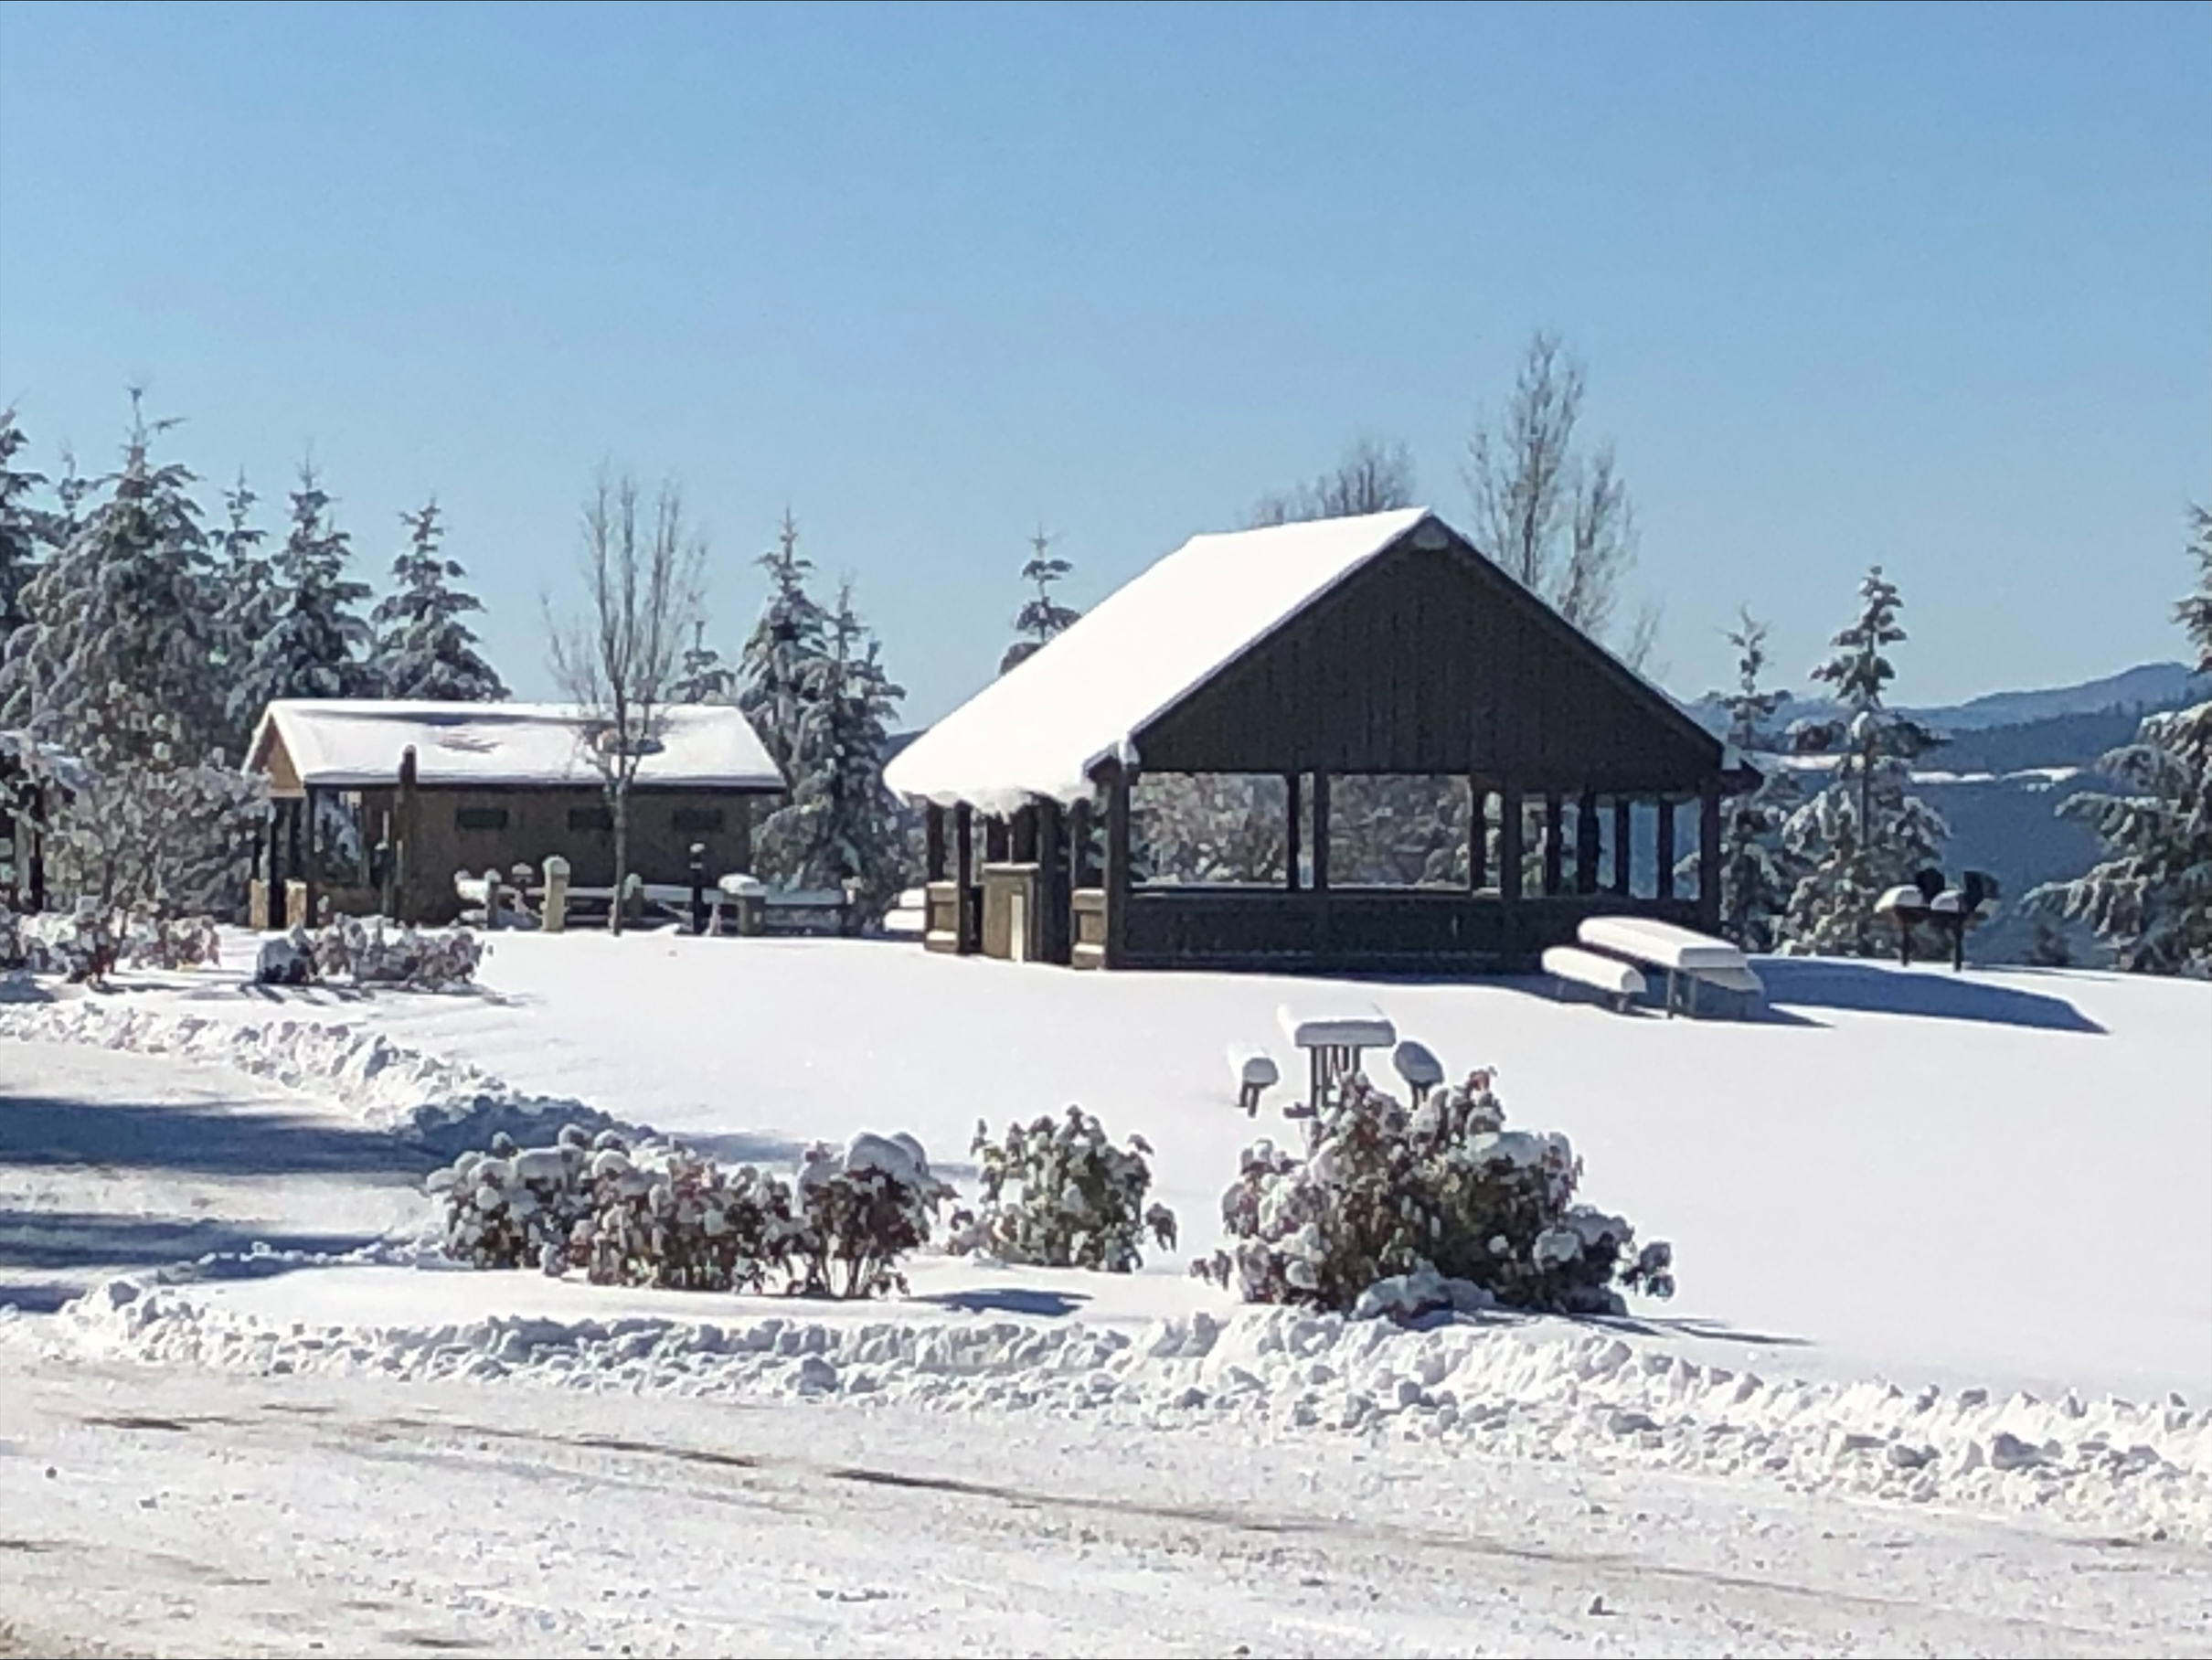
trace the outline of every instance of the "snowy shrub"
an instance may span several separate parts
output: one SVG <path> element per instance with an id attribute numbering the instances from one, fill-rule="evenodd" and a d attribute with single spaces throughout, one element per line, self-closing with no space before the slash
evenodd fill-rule
<path id="1" fill-rule="evenodd" d="M 1152 1178 L 1148 1159 L 1153 1149 L 1140 1137 L 1131 1136 L 1126 1151 L 1113 1147 L 1096 1118 L 1071 1105 L 1059 1122 L 1043 1115 L 1028 1125 L 1011 1123 L 1002 1142 L 993 1143 L 980 1121 L 972 1150 L 978 1155 L 983 1197 L 981 1213 L 955 1212 L 952 1250 L 989 1254 L 1008 1263 L 1129 1272 L 1142 1265 L 1141 1247 L 1147 1232 L 1165 1250 L 1175 1247 L 1175 1218 L 1164 1205 L 1144 1205 Z"/>
<path id="2" fill-rule="evenodd" d="M 255 983 L 262 984 L 303 985 L 313 983 L 317 977 L 314 946 L 303 928 L 295 926 L 287 935 L 264 942 L 258 951 L 255 971 Z"/>
<path id="3" fill-rule="evenodd" d="M 1410 1111 L 1355 1076 L 1313 1124 L 1308 1151 L 1299 1155 L 1262 1141 L 1244 1152 L 1239 1179 L 1223 1197 L 1223 1220 L 1233 1247 L 1193 1266 L 1195 1273 L 1239 1289 L 1246 1300 L 1352 1310 L 1378 1282 L 1425 1274 L 1468 1284 L 1509 1307 L 1582 1313 L 1620 1312 L 1615 1282 L 1664 1297 L 1672 1293 L 1671 1248 L 1658 1241 L 1635 1253 L 1632 1228 L 1623 1219 L 1572 1202 L 1582 1169 L 1565 1135 L 1507 1130 L 1487 1071 L 1475 1071 L 1458 1086 L 1433 1091 Z M 1376 1312 L 1395 1312 L 1401 1304 L 1393 1296 Z"/>
<path id="4" fill-rule="evenodd" d="M 772 1289 L 794 1295 L 863 1297 L 906 1287 L 896 1263 L 927 1240 L 938 1205 L 949 1191 L 931 1176 L 921 1147 L 910 1137 L 856 1136 L 841 1154 L 815 1146 L 794 1184 L 748 1165 L 726 1171 L 712 1159 L 671 1143 L 636 1146 L 611 1130 L 593 1136 L 569 1124 L 550 1147 L 523 1149 L 503 1134 L 486 1153 L 469 1153 L 430 1177 L 429 1189 L 445 1201 L 443 1247 L 448 1257 L 484 1269 L 540 1268 L 554 1275 L 580 1270 L 594 1283 L 744 1293 Z"/>
<path id="5" fill-rule="evenodd" d="M 482 957 L 482 944 L 474 933 L 466 930 L 419 930 L 407 926 L 388 936 L 381 918 L 366 922 L 350 917 L 320 931 L 311 943 L 318 977 L 349 976 L 356 984 L 389 984 L 421 990 L 441 989 L 472 982 Z"/>
<path id="6" fill-rule="evenodd" d="M 907 1133 L 886 1137 L 864 1133 L 855 1136 L 841 1155 L 822 1143 L 809 1149 L 797 1182 L 803 1225 L 794 1264 L 795 1290 L 814 1296 L 867 1297 L 908 1287 L 898 1260 L 928 1242 L 939 1207 L 952 1190 L 931 1175 L 921 1144 Z"/>
<path id="7" fill-rule="evenodd" d="M 19 916 L 0 911 L 0 967 L 98 984 L 112 968 L 129 967 L 171 970 L 218 963 L 219 945 L 216 925 L 208 917 L 168 918 L 121 912 L 88 903 L 73 911 Z"/>

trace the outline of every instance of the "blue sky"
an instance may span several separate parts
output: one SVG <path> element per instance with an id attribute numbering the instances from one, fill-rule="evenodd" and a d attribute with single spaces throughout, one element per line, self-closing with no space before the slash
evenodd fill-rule
<path id="1" fill-rule="evenodd" d="M 1197 530 L 1233 527 L 1260 493 L 1321 470 L 1360 432 L 1409 444 L 1429 505 L 1465 520 L 1460 455 L 1478 412 L 1501 400 L 1531 328 L 1557 328 L 1590 366 L 1590 427 L 1614 442 L 1643 527 L 1635 593 L 1664 602 L 1663 677 L 1694 694 L 1729 673 L 1719 629 L 1743 601 L 1773 621 L 1779 668 L 1799 681 L 1877 559 L 1905 591 L 1899 697 L 1917 703 L 2086 677 L 2182 651 L 2169 605 L 2186 586 L 2185 504 L 2212 498 L 2212 6 L 101 6 L 0 5 L 0 379 L 48 471 L 59 442 L 106 462 L 138 381 L 215 495 L 240 464 L 271 499 L 311 450 L 374 577 L 399 545 L 398 512 L 435 490 L 483 597 L 493 655 L 524 694 L 546 692 L 539 595 L 573 587 L 576 507 L 600 460 L 682 478 L 715 543 L 714 635 L 733 652 L 761 594 L 753 566 L 787 503 L 824 575 L 851 574 L 918 720 L 938 716 L 991 675 L 1019 598 L 1015 574 L 1040 519 L 1078 568 L 1069 598 L 1089 601 Z"/>

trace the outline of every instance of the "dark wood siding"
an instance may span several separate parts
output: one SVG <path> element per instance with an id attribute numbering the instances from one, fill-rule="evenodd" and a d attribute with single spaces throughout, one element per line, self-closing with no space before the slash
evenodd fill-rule
<path id="1" fill-rule="evenodd" d="M 1136 735 L 1143 767 L 1166 771 L 1471 773 L 1515 780 L 1526 789 L 1611 793 L 1691 793 L 1720 766 L 1721 747 L 1658 694 L 1457 538 L 1434 550 L 1402 540 L 1261 640 Z"/>

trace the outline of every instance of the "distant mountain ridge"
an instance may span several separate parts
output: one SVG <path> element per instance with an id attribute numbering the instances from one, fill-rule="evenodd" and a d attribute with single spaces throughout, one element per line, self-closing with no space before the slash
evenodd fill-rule
<path id="1" fill-rule="evenodd" d="M 2134 718 L 2212 698 L 2212 676 L 2198 675 L 2178 661 L 2140 665 L 2101 678 L 2058 687 L 1993 692 L 1951 706 L 1908 708 L 1906 711 L 1938 731 L 1964 740 L 1966 735 L 2089 717 Z M 1772 722 L 1779 729 L 1796 720 L 1833 718 L 1838 707 L 1829 699 L 1792 697 L 1777 712 Z M 1716 694 L 1707 694 L 1685 707 L 1694 718 L 1717 735 L 1725 734 L 1727 713 Z M 2019 764 L 2083 764 L 2079 740 L 2063 745 L 2068 752 Z M 2095 727 L 2101 734 L 2110 722 Z"/>

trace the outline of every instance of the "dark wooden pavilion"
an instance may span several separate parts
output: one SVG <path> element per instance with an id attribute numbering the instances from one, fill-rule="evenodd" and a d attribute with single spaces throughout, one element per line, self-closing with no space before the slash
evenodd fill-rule
<path id="1" fill-rule="evenodd" d="M 1640 914 L 1711 929 L 1717 917 L 1724 749 L 1674 704 L 1425 510 L 1411 510 L 1193 538 L 940 723 L 897 757 L 888 781 L 927 814 L 931 948 L 1090 966 L 1461 973 L 1522 970 L 1592 913 Z M 1279 779 L 1288 853 L 1279 882 L 1202 884 L 1133 880 L 1132 793 L 1141 778 L 1167 772 Z M 1332 870 L 1333 782 L 1372 774 L 1465 780 L 1467 856 L 1455 886 L 1348 886 Z M 1678 811 L 1694 802 L 1697 878 L 1690 894 L 1676 889 Z"/>

